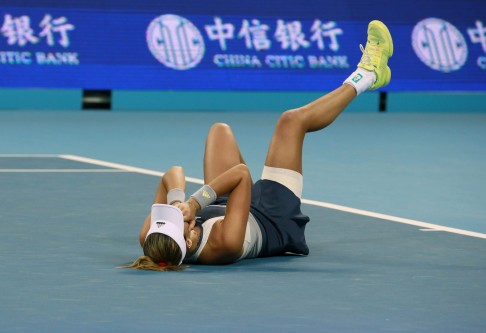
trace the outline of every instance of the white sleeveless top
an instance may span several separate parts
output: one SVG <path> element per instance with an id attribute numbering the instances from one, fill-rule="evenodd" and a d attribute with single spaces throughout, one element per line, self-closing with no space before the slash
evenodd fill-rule
<path id="1" fill-rule="evenodd" d="M 243 253 L 236 261 L 244 259 L 256 258 L 261 251 L 263 238 L 260 228 L 253 215 L 250 212 L 247 224 L 243 246 Z M 215 222 L 224 218 L 224 216 L 219 216 L 207 220 L 202 224 L 203 234 L 200 245 L 198 249 L 194 255 L 187 259 L 187 262 L 191 263 L 195 263 L 199 257 L 205 246 L 208 240 L 213 226 Z"/>

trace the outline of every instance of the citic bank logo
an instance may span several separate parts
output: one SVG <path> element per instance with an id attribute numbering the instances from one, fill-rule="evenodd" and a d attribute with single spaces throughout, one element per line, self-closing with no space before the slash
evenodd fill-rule
<path id="1" fill-rule="evenodd" d="M 167 67 L 178 70 L 186 70 L 194 67 L 198 65 L 202 59 L 205 51 L 205 46 L 203 38 L 200 32 L 193 23 L 181 16 L 166 14 L 153 19 L 147 29 L 146 36 L 148 47 L 154 57 Z"/>
<path id="2" fill-rule="evenodd" d="M 428 18 L 419 22 L 414 28 L 412 34 L 412 45 L 416 54 L 420 59 L 424 63 L 432 69 L 443 72 L 450 72 L 458 70 L 464 65 L 467 59 L 468 51 L 466 42 L 460 31 L 452 24 L 444 20 L 436 18 Z"/>

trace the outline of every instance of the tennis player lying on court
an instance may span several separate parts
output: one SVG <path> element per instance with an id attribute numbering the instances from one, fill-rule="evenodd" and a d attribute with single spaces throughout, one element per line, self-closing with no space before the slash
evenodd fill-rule
<path id="1" fill-rule="evenodd" d="M 305 106 L 284 112 L 277 122 L 269 147 L 261 178 L 253 185 L 249 170 L 243 160 L 231 129 L 227 124 L 218 123 L 212 126 L 207 137 L 204 158 L 204 185 L 185 201 L 185 179 L 182 167 L 172 167 L 161 179 L 150 214 L 146 218 L 140 233 L 140 243 L 143 248 L 144 255 L 124 268 L 131 268 L 163 271 L 184 269 L 183 263 L 212 264 L 229 264 L 243 259 L 281 255 L 288 252 L 307 256 L 309 249 L 305 240 L 304 230 L 309 219 L 300 209 L 303 183 L 302 168 L 302 151 L 305 133 L 321 130 L 332 123 L 351 101 L 359 94 L 385 86 L 390 82 L 391 72 L 387 64 L 393 53 L 393 42 L 387 27 L 379 21 L 372 21 L 368 27 L 368 37 L 366 47 L 360 46 L 363 54 L 356 71 L 347 78 L 342 86 Z"/>

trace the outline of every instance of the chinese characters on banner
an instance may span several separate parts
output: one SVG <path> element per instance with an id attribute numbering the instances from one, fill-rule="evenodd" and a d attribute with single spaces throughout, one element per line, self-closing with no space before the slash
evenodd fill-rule
<path id="1" fill-rule="evenodd" d="M 476 44 L 480 44 L 485 55 L 478 57 L 477 62 L 477 64 L 481 69 L 486 70 L 486 28 L 480 20 L 475 21 L 477 27 L 473 28 L 468 28 L 467 31 L 469 36 L 472 43 Z"/>
<path id="2" fill-rule="evenodd" d="M 312 42 L 316 43 L 319 50 L 325 50 L 325 44 L 324 39 L 329 37 L 330 41 L 329 46 L 332 51 L 339 51 L 339 45 L 337 36 L 343 34 L 343 30 L 337 27 L 336 22 L 332 21 L 324 23 L 316 18 L 310 29 L 311 33 L 310 41 L 306 40 L 306 36 L 302 29 L 302 22 L 298 21 L 285 21 L 278 18 L 275 31 L 273 35 L 275 40 L 280 43 L 280 49 L 285 50 L 290 49 L 294 52 L 300 48 L 309 48 Z M 271 49 L 272 45 L 272 41 L 269 35 L 271 33 L 269 25 L 263 24 L 257 19 L 244 19 L 236 36 L 235 35 L 235 25 L 231 23 L 224 23 L 220 17 L 215 17 L 213 25 L 205 25 L 205 29 L 209 40 L 218 41 L 221 50 L 226 51 L 227 49 L 226 41 L 236 39 L 234 38 L 244 39 L 246 48 L 249 49 L 254 49 L 258 51 Z"/>
<path id="3" fill-rule="evenodd" d="M 327 54 L 307 55 L 296 53 L 301 49 L 308 50 L 315 44 L 315 48 L 319 51 L 326 51 L 326 46 L 334 53 L 339 51 L 340 47 L 338 37 L 345 32 L 339 27 L 335 21 L 324 22 L 315 18 L 309 30 L 305 32 L 301 21 L 277 19 L 274 30 L 269 24 L 264 24 L 258 19 L 243 19 L 239 28 L 232 23 L 225 23 L 221 17 L 214 17 L 214 22 L 204 26 L 208 39 L 217 42 L 221 51 L 225 51 L 225 53 L 216 53 L 213 57 L 213 63 L 218 67 L 234 68 L 238 67 L 257 68 L 265 67 L 273 69 L 285 69 L 290 68 L 294 69 L 311 68 L 348 68 L 349 66 L 346 55 Z M 227 53 L 228 49 L 227 41 L 242 39 L 247 50 L 266 51 L 277 48 L 283 51 L 292 51 L 285 54 L 268 54 L 262 57 L 254 53 Z"/>
<path id="4" fill-rule="evenodd" d="M 45 14 L 38 26 L 37 34 L 31 26 L 31 18 L 26 15 L 15 17 L 5 13 L 3 23 L 0 29 L 1 34 L 5 37 L 8 45 L 13 46 L 25 47 L 29 44 L 35 45 L 43 42 L 52 47 L 58 45 L 64 48 L 68 48 L 70 44 L 69 32 L 75 29 L 74 25 L 70 24 L 67 18 L 63 16 L 54 19 L 50 14 Z M 37 52 L 33 53 L 29 51 L 0 51 L 0 64 L 20 64 L 29 65 L 34 62 L 40 65 L 78 65 L 79 62 L 77 53 L 67 52 Z"/>
<path id="5" fill-rule="evenodd" d="M 292 88 L 295 74 L 299 75 L 299 89 L 314 89 L 317 71 L 335 78 L 353 68 L 359 55 L 358 44 L 367 42 L 364 38 L 356 42 L 357 26 L 365 32 L 366 22 L 357 20 L 343 21 L 332 18 L 313 17 L 314 13 L 307 13 L 304 20 L 291 17 L 254 15 L 234 16 L 197 14 L 185 16 L 137 11 L 117 13 L 110 11 L 79 11 L 53 7 L 45 11 L 25 8 L 22 12 L 0 11 L 0 68 L 19 80 L 11 83 L 22 87 L 21 77 L 30 76 L 26 85 L 42 86 L 50 77 L 49 67 L 71 67 L 74 74 L 65 81 L 72 87 L 80 87 L 89 82 L 90 86 L 106 88 L 177 89 L 267 89 L 261 78 L 271 77 L 270 72 L 279 74 L 284 79 L 274 82 L 273 90 Z M 402 23 L 388 22 L 396 42 L 397 54 L 408 54 L 407 60 L 394 56 L 395 65 L 393 85 L 388 89 L 431 89 L 426 80 L 432 80 L 434 89 L 444 90 L 451 89 L 480 90 L 484 85 L 482 77 L 486 70 L 486 27 L 480 19 L 447 20 L 439 17 L 430 17 L 416 22 Z M 227 76 L 238 71 L 241 77 L 229 86 Z M 55 86 L 59 76 L 52 75 L 51 86 Z M 190 80 L 179 80 L 182 70 Z M 166 80 L 159 80 L 160 71 L 164 71 Z M 444 81 L 439 75 L 453 73 Z M 28 70 L 29 66 L 37 66 L 35 73 Z M 206 79 L 209 72 L 212 78 L 209 83 Z"/>

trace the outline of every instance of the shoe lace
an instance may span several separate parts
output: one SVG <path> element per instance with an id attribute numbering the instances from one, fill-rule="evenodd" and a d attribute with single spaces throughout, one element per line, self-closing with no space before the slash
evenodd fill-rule
<path id="1" fill-rule="evenodd" d="M 375 41 L 368 41 L 368 42 L 365 49 L 361 43 L 360 45 L 360 49 L 363 54 L 361 60 L 362 63 L 369 66 L 375 66 L 375 67 L 379 64 L 381 56 L 379 45 L 379 43 Z"/>

